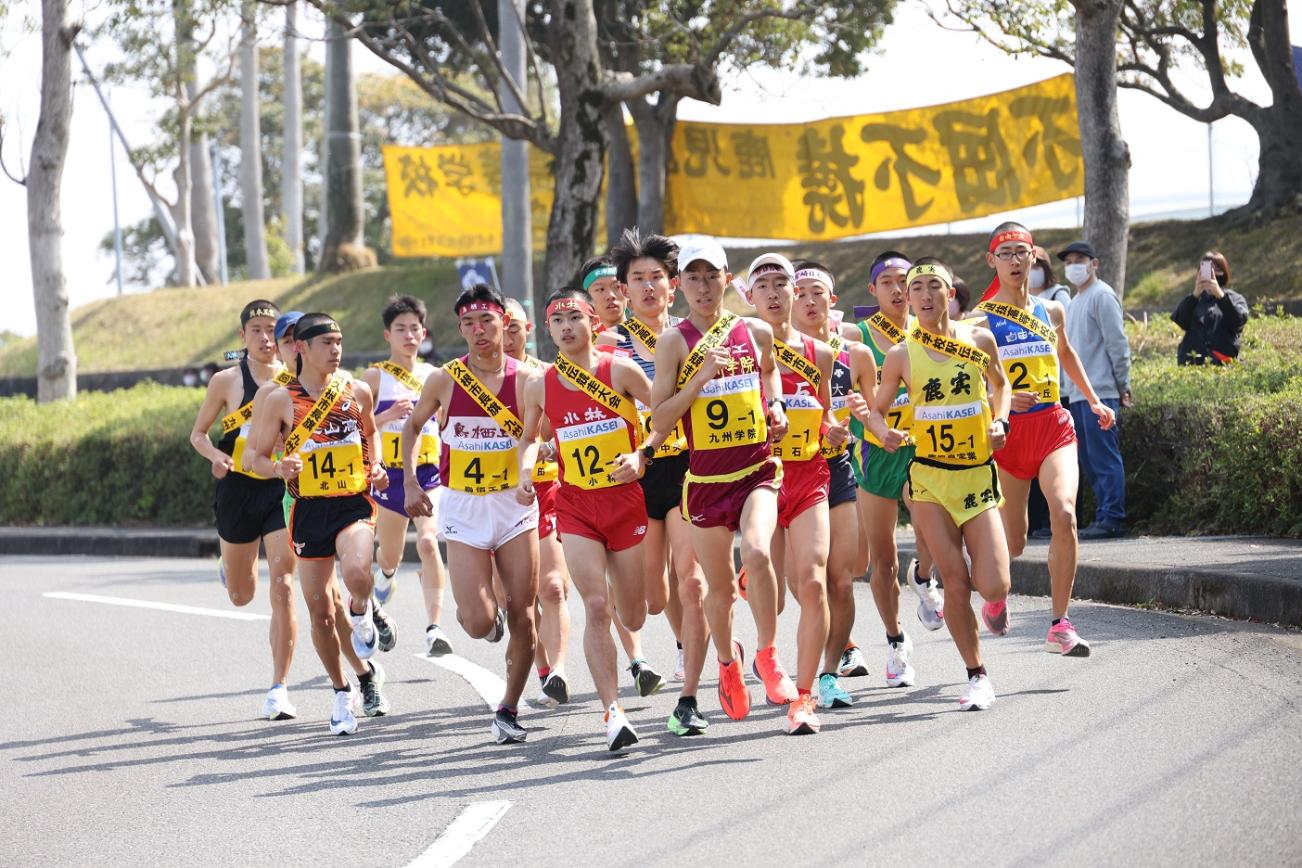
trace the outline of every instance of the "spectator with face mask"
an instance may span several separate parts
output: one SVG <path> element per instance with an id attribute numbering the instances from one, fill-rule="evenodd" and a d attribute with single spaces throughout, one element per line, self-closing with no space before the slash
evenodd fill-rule
<path id="1" fill-rule="evenodd" d="M 1178 349 L 1178 364 L 1183 365 L 1224 365 L 1236 361 L 1240 351 L 1240 336 L 1249 317 L 1249 308 L 1243 296 L 1228 287 L 1231 273 L 1228 261 L 1220 251 L 1208 251 L 1201 259 L 1199 274 L 1192 293 L 1181 300 L 1171 318 L 1185 333 Z"/>
<path id="2" fill-rule="evenodd" d="M 1029 289 L 1040 299 L 1056 301 L 1066 306 L 1070 304 L 1072 297 L 1070 289 L 1058 281 L 1047 251 L 1042 247 L 1036 245 L 1033 249 L 1034 260 L 1029 276 Z"/>

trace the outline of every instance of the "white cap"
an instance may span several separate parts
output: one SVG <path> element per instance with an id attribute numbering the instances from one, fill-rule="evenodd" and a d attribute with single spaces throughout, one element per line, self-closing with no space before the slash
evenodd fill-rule
<path id="1" fill-rule="evenodd" d="M 754 260 L 748 269 L 747 286 L 753 287 L 757 271 L 766 266 L 776 266 L 783 272 L 790 281 L 794 283 L 795 277 L 794 267 L 788 258 L 778 253 L 765 253 Z"/>
<path id="2" fill-rule="evenodd" d="M 677 267 L 680 272 L 684 270 L 692 263 L 698 260 L 704 260 L 713 268 L 726 271 L 728 266 L 726 255 L 723 249 L 714 238 L 707 236 L 697 236 L 682 244 L 679 251 L 677 262 Z"/>

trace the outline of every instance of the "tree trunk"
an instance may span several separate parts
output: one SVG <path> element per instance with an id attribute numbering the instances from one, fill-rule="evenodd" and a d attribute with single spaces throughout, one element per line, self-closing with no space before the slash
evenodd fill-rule
<path id="1" fill-rule="evenodd" d="M 608 109 L 605 121 L 610 144 L 607 154 L 606 228 L 607 245 L 612 246 L 617 242 L 625 228 L 637 225 L 638 213 L 638 200 L 631 146 L 626 128 L 622 104 L 617 104 Z"/>
<path id="2" fill-rule="evenodd" d="M 177 192 L 177 201 L 171 208 L 176 234 L 176 285 L 188 287 L 196 286 L 194 247 L 194 235 L 192 225 L 192 171 L 190 159 L 192 132 L 192 119 L 188 103 L 178 114 L 178 164 L 173 174 Z"/>
<path id="3" fill-rule="evenodd" d="M 68 0 L 42 0 L 42 59 L 39 117 L 30 158 L 30 172 L 27 179 L 27 209 L 30 261 L 38 334 L 38 401 L 43 402 L 76 398 L 77 363 L 69 315 L 69 302 L 62 262 L 61 182 L 69 143 L 72 108 L 71 44 L 77 30 L 68 21 Z"/>
<path id="4" fill-rule="evenodd" d="M 644 233 L 659 233 L 664 231 L 666 176 L 666 159 L 672 138 L 679 96 L 661 92 L 654 107 L 644 99 L 635 100 L 629 105 L 637 128 L 639 145 L 638 164 L 638 207 L 637 224 Z"/>
<path id="5" fill-rule="evenodd" d="M 1259 167 L 1254 189 L 1247 209 L 1271 214 L 1286 206 L 1298 207 L 1302 202 L 1302 133 L 1302 91 L 1299 87 L 1291 43 L 1287 4 L 1282 0 L 1256 0 L 1250 14 L 1248 42 L 1261 73 L 1270 87 L 1273 99 L 1272 104 L 1245 117 L 1259 136 Z"/>
<path id="6" fill-rule="evenodd" d="M 326 46 L 326 75 L 328 82 L 329 101 L 326 107 L 327 164 L 325 176 L 326 194 L 326 229 L 319 270 L 332 272 L 364 264 L 350 260 L 354 252 L 362 250 L 364 219 L 357 103 L 351 56 L 351 40 L 339 24 L 331 19 L 327 29 Z"/>
<path id="7" fill-rule="evenodd" d="M 293 273 L 300 274 L 304 272 L 303 230 L 302 131 L 302 106 L 301 69 L 296 24 L 297 2 L 293 0 L 286 5 L 285 25 L 283 46 L 284 106 L 284 137 L 283 174 L 281 188 L 285 241 L 291 253 Z"/>
<path id="8" fill-rule="evenodd" d="M 1099 276 L 1113 287 L 1120 298 L 1124 298 L 1129 217 L 1128 180 L 1130 153 L 1121 130 L 1117 106 L 1116 45 L 1122 0 L 1073 0 L 1076 10 L 1076 61 L 1075 82 L 1085 173 L 1084 237 L 1094 248 L 1100 261 Z"/>
<path id="9" fill-rule="evenodd" d="M 220 254 L 214 197 L 212 164 L 208 137 L 203 132 L 193 137 L 190 152 L 191 178 L 191 219 L 194 236 L 194 249 L 196 264 L 207 285 L 218 285 L 221 279 Z"/>
<path id="10" fill-rule="evenodd" d="M 242 5 L 241 44 L 240 52 L 241 84 L 240 146 L 241 152 L 240 178 L 247 275 L 253 281 L 271 277 L 266 245 L 261 156 L 259 107 L 256 4 L 246 0 Z"/>

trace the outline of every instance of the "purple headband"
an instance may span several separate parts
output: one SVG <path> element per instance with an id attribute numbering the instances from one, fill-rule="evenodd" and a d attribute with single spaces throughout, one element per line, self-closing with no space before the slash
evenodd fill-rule
<path id="1" fill-rule="evenodd" d="M 889 268 L 901 268 L 907 272 L 913 265 L 907 260 L 900 257 L 891 257 L 880 262 L 872 268 L 870 276 L 870 283 L 875 284 L 877 279 L 883 271 Z"/>

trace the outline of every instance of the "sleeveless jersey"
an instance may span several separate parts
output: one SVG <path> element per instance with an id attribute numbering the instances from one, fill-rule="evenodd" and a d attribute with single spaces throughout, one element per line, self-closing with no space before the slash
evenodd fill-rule
<path id="1" fill-rule="evenodd" d="M 380 377 L 379 389 L 376 398 L 375 414 L 379 415 L 399 400 L 405 397 L 415 403 L 419 400 L 420 392 L 400 383 L 391 373 L 379 367 Z M 388 468 L 400 469 L 403 465 L 403 457 L 401 453 L 401 433 L 407 417 L 386 422 L 380 429 L 383 461 Z M 418 466 L 436 464 L 439 460 L 439 445 L 437 420 L 431 417 L 422 428 Z M 418 363 L 410 373 L 415 379 L 423 384 L 434 368 L 429 363 Z"/>
<path id="2" fill-rule="evenodd" d="M 260 475 L 242 468 L 242 461 L 251 427 L 251 420 L 245 422 L 237 429 L 223 435 L 216 446 L 219 450 L 232 457 L 233 471 L 255 479 L 267 479 Z M 259 386 L 250 373 L 247 357 L 238 362 L 242 380 L 242 394 L 238 406 L 242 407 L 253 400 Z"/>
<path id="3" fill-rule="evenodd" d="M 853 375 L 848 347 L 837 333 L 832 333 L 829 343 L 837 352 L 832 371 L 832 376 L 829 385 L 831 396 L 831 409 L 836 422 L 840 423 L 851 417 L 848 402 L 848 395 L 854 390 Z M 824 441 L 821 447 L 821 453 L 824 458 L 833 458 L 846 452 L 850 446 L 848 438 L 837 447 L 828 446 Z"/>
<path id="4" fill-rule="evenodd" d="M 353 382 L 351 378 L 344 386 L 340 396 L 310 437 L 300 447 L 297 453 L 302 461 L 302 469 L 296 478 L 288 482 L 289 493 L 296 498 L 348 496 L 367 493 L 369 489 L 367 469 L 371 461 L 367 441 L 362 437 L 360 408 L 355 396 Z M 294 378 L 286 387 L 293 402 L 293 428 L 297 427 L 317 401 L 317 397 L 309 395 L 299 380 Z"/>
<path id="5" fill-rule="evenodd" d="M 913 340 L 907 340 L 910 370 L 909 394 L 914 410 L 913 441 L 916 447 L 916 457 L 947 464 L 970 466 L 980 465 L 990 460 L 992 451 L 988 432 L 991 420 L 983 371 L 974 362 L 945 357 L 943 361 L 935 361 L 924 346 Z M 972 345 L 972 327 L 962 323 L 955 323 L 955 338 Z"/>
<path id="6" fill-rule="evenodd" d="M 786 462 L 802 462 L 811 460 L 820 454 L 821 429 L 825 410 L 812 386 L 801 376 L 778 363 L 789 428 L 782 440 L 773 445 L 773 454 Z M 814 341 L 810 338 L 801 335 L 801 353 L 810 363 L 816 360 Z"/>
<path id="7" fill-rule="evenodd" d="M 909 391 L 901 384 L 886 418 L 888 427 L 906 432 L 911 431 L 914 419 L 914 414 L 910 399 Z M 863 342 L 872 352 L 876 366 L 877 385 L 880 385 L 883 363 L 888 350 L 881 348 L 873 337 L 867 321 L 862 321 L 857 324 L 863 338 Z M 882 445 L 879 439 L 866 430 L 858 420 L 852 420 L 852 431 L 858 438 L 878 447 Z M 906 324 L 906 333 L 912 326 L 911 318 Z"/>
<path id="8" fill-rule="evenodd" d="M 558 461 L 543 461 L 539 460 L 535 462 L 531 479 L 535 484 L 539 483 L 554 482 L 558 480 Z M 530 370 L 547 370 L 552 366 L 537 358 L 526 354 L 524 359 L 519 363 Z"/>
<path id="9" fill-rule="evenodd" d="M 720 346 L 732 352 L 732 362 L 718 373 L 700 392 L 682 419 L 690 450 L 689 471 L 697 477 L 727 476 L 758 465 L 770 457 L 761 370 L 759 355 L 744 319 L 738 318 Z M 689 353 L 704 335 L 688 319 L 675 325 L 684 337 Z"/>
<path id="10" fill-rule="evenodd" d="M 454 381 L 446 419 L 441 431 L 440 477 L 447 488 L 479 495 L 510 489 L 518 484 L 518 441 L 501 428 L 459 384 Z M 506 357 L 503 382 L 496 396 L 503 406 L 519 417 L 516 382 L 518 365 L 515 359 Z M 459 360 L 469 368 L 468 355 Z"/>
<path id="11" fill-rule="evenodd" d="M 567 388 L 559 372 L 553 366 L 545 372 L 545 403 L 546 415 L 555 432 L 559 451 L 561 484 L 582 490 L 594 490 L 635 483 L 617 483 L 608 471 L 619 456 L 634 451 L 634 432 L 629 429 L 629 423 L 616 413 L 577 389 Z M 594 375 L 602 383 L 613 389 L 611 369 L 614 356 L 600 353 Z"/>
<path id="12" fill-rule="evenodd" d="M 613 332 L 618 340 L 615 349 L 624 352 L 641 367 L 648 379 L 655 380 L 655 355 L 638 338 L 634 337 L 626 324 L 631 317 L 618 325 Z M 681 420 L 656 452 L 655 457 L 667 457 L 681 454 L 688 447 Z M 650 408 L 638 400 L 636 404 L 642 420 L 644 434 L 649 438 L 651 431 Z M 675 327 L 681 320 L 671 314 L 668 318 L 668 327 Z"/>
<path id="13" fill-rule="evenodd" d="M 999 358 L 1009 380 L 1012 391 L 1035 391 L 1037 398 L 1037 404 L 1020 414 L 1039 412 L 1057 406 L 1060 400 L 1059 379 L 1059 364 L 1056 347 L 1039 335 L 1008 319 L 987 311 L 985 324 L 993 332 L 998 348 Z M 1033 296 L 1031 315 L 1043 322 L 1050 332 L 1054 328 L 1043 304 Z"/>

